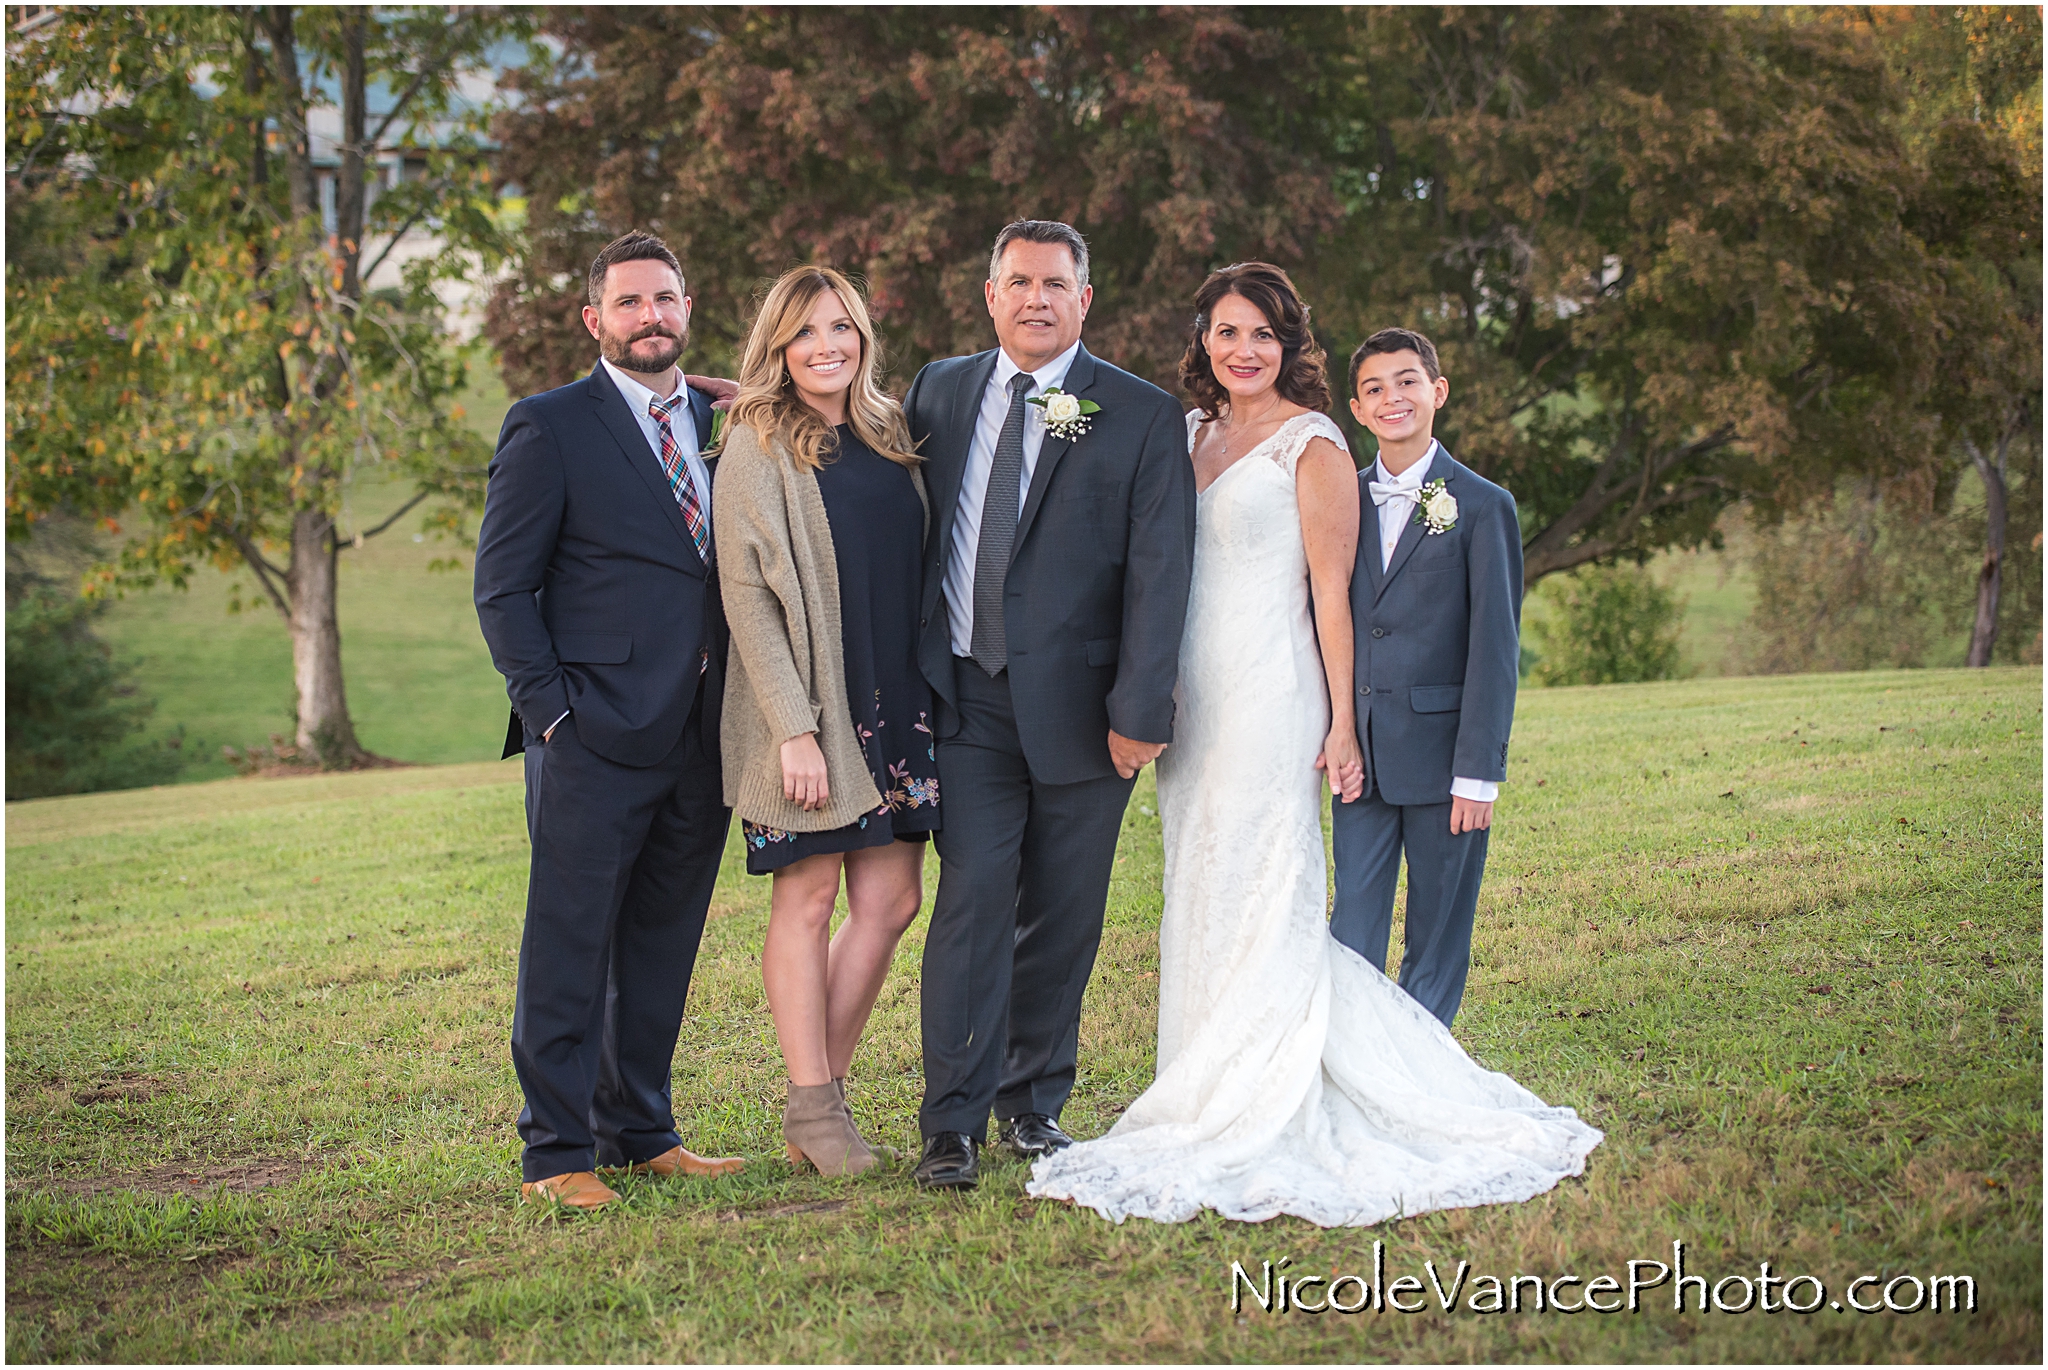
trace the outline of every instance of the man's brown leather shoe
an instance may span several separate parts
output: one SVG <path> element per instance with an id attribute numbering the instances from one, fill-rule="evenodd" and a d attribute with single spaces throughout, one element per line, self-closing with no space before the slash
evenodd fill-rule
<path id="1" fill-rule="evenodd" d="M 581 1210 L 594 1209 L 618 1199 L 619 1195 L 601 1181 L 592 1171 L 567 1173 L 521 1184 L 522 1197 L 527 1201 L 546 1202 Z"/>
<path id="2" fill-rule="evenodd" d="M 650 1174 L 665 1178 L 680 1174 L 707 1176 L 719 1176 L 737 1173 L 744 1168 L 745 1160 L 737 1157 L 717 1158 L 700 1157 L 680 1145 L 652 1159 L 634 1164 L 629 1168 L 635 1174 Z"/>

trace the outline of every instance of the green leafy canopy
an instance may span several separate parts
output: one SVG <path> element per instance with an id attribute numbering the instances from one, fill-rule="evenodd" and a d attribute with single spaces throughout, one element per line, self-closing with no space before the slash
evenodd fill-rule
<path id="1" fill-rule="evenodd" d="M 478 499 L 486 454 L 449 405 L 463 367 L 446 343 L 437 286 L 489 264 L 501 241 L 476 119 L 458 101 L 456 73 L 499 30 L 442 10 L 344 12 L 268 11 L 214 7 L 69 9 L 8 52 L 7 525 L 11 537 L 60 508 L 87 514 L 121 535 L 119 561 L 93 573 L 94 587 L 185 578 L 197 560 L 249 561 L 284 611 L 282 576 L 263 577 L 263 550 L 291 539 L 296 514 L 315 510 L 337 546 L 364 531 L 332 527 L 345 487 L 375 470 L 403 476 L 456 527 L 460 506 Z M 401 100 L 393 135 L 424 168 L 370 203 L 354 235 L 329 235 L 311 188 L 305 113 L 347 80 L 350 56 Z M 365 291 L 364 247 L 422 225 L 461 245 L 408 262 L 396 282 Z M 281 13 L 287 49 L 270 27 Z"/>

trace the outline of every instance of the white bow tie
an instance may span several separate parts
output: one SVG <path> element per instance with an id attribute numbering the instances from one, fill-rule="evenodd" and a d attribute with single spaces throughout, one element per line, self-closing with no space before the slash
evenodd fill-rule
<path id="1" fill-rule="evenodd" d="M 1384 506 L 1389 499 L 1398 496 L 1413 498 L 1418 494 L 1422 484 L 1423 471 L 1417 467 L 1390 482 L 1369 481 L 1368 490 L 1375 506 Z"/>

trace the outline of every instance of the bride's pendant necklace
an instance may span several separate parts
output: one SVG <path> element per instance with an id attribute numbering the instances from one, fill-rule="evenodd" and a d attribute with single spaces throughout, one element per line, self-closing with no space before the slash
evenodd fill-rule
<path id="1" fill-rule="evenodd" d="M 1234 412 L 1225 419 L 1222 433 L 1223 445 L 1221 454 L 1226 460 L 1230 457 L 1233 443 L 1238 431 L 1238 420 Z M 1254 429 L 1266 421 L 1266 417 L 1279 407 L 1277 400 L 1256 418 L 1246 421 L 1245 428 Z"/>

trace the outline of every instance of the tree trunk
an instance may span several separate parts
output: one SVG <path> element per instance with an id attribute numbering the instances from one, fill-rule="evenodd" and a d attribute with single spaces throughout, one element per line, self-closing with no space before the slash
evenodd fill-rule
<path id="1" fill-rule="evenodd" d="M 296 745 L 302 759 L 317 759 L 324 769 L 345 769 L 365 758 L 355 736 L 345 698 L 338 623 L 338 553 L 331 516 L 321 510 L 301 510 L 294 515 L 290 566 L 286 577 L 290 603 L 289 624 L 293 655 L 297 714 Z"/>
<path id="2" fill-rule="evenodd" d="M 1686 464 L 1738 441 L 1734 427 L 1725 425 L 1687 443 L 1642 452 L 1638 447 L 1641 437 L 1632 420 L 1615 441 L 1572 506 L 1524 542 L 1524 589 L 1542 578 L 1611 556 L 1631 547 L 1634 525 L 1664 509 L 1715 493 L 1720 483 L 1710 476 L 1681 474 Z M 1605 537 L 1593 532 L 1619 509 L 1623 516 L 1620 528 L 1610 526 Z"/>
<path id="3" fill-rule="evenodd" d="M 271 43 L 275 77 L 282 93 L 282 107 L 278 114 L 284 145 L 292 214 L 296 219 L 318 214 L 318 195 L 311 155 L 304 88 L 298 64 L 293 6 L 270 6 L 263 11 L 262 20 Z"/>
<path id="4" fill-rule="evenodd" d="M 366 12 L 358 8 L 342 9 L 341 33 L 344 56 L 341 74 L 343 138 L 337 184 L 337 225 L 335 249 L 341 265 L 341 293 L 350 300 L 360 299 L 361 288 L 358 276 L 367 203 L 366 162 L 369 150 L 366 146 Z"/>
<path id="5" fill-rule="evenodd" d="M 1994 458 L 1986 455 L 1975 442 L 1967 439 L 1963 443 L 1984 485 L 1986 510 L 1986 551 L 1978 576 L 1976 614 L 1966 664 L 1971 667 L 1989 666 L 1995 643 L 2008 513 L 2007 460 L 2011 437 L 2010 431 L 2000 435 Z"/>

